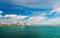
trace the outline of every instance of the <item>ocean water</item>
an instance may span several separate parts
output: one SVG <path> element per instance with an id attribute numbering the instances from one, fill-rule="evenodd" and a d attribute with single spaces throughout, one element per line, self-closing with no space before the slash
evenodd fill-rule
<path id="1" fill-rule="evenodd" d="M 0 38 L 60 38 L 60 27 L 48 26 L 8 26 L 4 27 L 0 27 Z"/>

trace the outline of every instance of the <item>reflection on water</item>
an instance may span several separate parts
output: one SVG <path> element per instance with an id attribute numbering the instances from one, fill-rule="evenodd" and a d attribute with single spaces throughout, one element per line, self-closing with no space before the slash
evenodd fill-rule
<path id="1" fill-rule="evenodd" d="M 8 27 L 0 27 L 0 38 L 60 38 L 60 27 L 50 27 L 42 26 L 44 27 L 40 26 L 10 26 Z"/>

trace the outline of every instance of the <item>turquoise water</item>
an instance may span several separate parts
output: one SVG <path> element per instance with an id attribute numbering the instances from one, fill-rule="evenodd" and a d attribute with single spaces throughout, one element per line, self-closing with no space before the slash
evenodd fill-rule
<path id="1" fill-rule="evenodd" d="M 56 27 L 50 26 L 52 27 L 42 26 L 9 26 L 7 27 L 0 27 L 0 38 L 60 38 L 60 27 Z"/>

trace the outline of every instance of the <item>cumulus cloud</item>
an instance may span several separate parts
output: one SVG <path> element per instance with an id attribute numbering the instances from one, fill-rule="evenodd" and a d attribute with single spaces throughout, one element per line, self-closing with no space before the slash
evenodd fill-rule
<path id="1" fill-rule="evenodd" d="M 47 1 L 41 0 L 29 0 L 31 1 L 27 0 L 11 0 L 11 4 L 18 5 L 20 5 L 31 8 L 49 8 L 53 7 L 53 10 L 49 13 L 50 15 L 55 12 L 57 13 L 55 14 L 59 14 L 60 12 L 60 4 L 59 6 L 60 3 L 57 3 L 58 0 L 45 0 Z M 36 14 L 35 12 L 33 13 L 37 15 L 30 17 L 28 20 L 29 23 L 38 24 L 56 24 L 60 23 L 60 19 L 59 21 L 60 18 L 53 18 L 49 19 L 46 17 L 47 13 L 43 13 L 39 12 L 38 11 L 38 16 L 36 11 Z M 9 14 L 5 15 L 4 17 L 9 17 L 13 20 L 10 21 L 19 22 L 19 19 L 23 19 L 29 17 L 27 16 L 18 15 L 12 14 L 7 15 Z M 1 10 L 0 13 L 3 13 Z M 43 1 L 44 1 L 44 2 L 43 3 Z M 57 6 L 57 4 L 58 4 L 58 5 Z"/>
<path id="2" fill-rule="evenodd" d="M 28 19 L 28 23 L 33 24 L 42 24 L 47 18 L 48 17 L 44 16 L 48 14 L 42 13 L 41 15 L 33 16 Z"/>
<path id="3" fill-rule="evenodd" d="M 38 24 L 43 25 L 48 25 L 46 24 L 50 25 L 54 25 L 53 24 L 55 25 L 60 24 L 60 17 L 57 17 L 49 19 L 46 17 L 36 16 L 34 17 L 30 17 L 28 23 L 33 24 L 35 24 L 40 25 Z"/>
<path id="4" fill-rule="evenodd" d="M 60 24 L 60 17 L 56 17 L 54 18 L 53 18 L 46 20 L 44 24 L 51 24 L 49 25 L 54 24 Z"/>
<path id="5" fill-rule="evenodd" d="M 17 17 L 17 15 L 13 14 L 8 14 L 3 17 Z"/>
<path id="6" fill-rule="evenodd" d="M 12 14 L 8 14 L 3 17 L 10 17 L 18 19 L 23 19 L 29 17 L 27 16 L 18 15 Z"/>
<path id="7" fill-rule="evenodd" d="M 14 14 L 8 14 L 6 15 L 1 17 L 0 19 L 0 23 L 3 24 L 3 23 L 5 24 L 9 23 L 7 24 L 11 24 L 22 23 L 26 20 L 23 20 L 29 16 L 16 15 Z"/>
<path id="8" fill-rule="evenodd" d="M 53 18 L 50 18 L 50 17 L 49 18 L 46 15 L 48 15 L 47 13 L 44 12 L 37 15 L 36 16 L 33 16 L 28 19 L 28 23 L 30 23 L 30 24 L 37 24 L 38 25 L 38 24 L 45 25 L 46 24 L 46 25 L 49 24 L 49 25 L 52 25 L 55 24 L 56 25 L 56 24 L 60 24 L 60 17 L 59 16 L 56 16 L 56 17 L 55 16 Z M 57 13 L 56 13 L 57 14 Z M 49 19 L 50 18 L 50 19 Z"/>
<path id="9" fill-rule="evenodd" d="M 45 13 L 41 13 L 41 15 L 38 15 L 30 17 L 27 22 L 29 24 L 38 24 L 36 25 L 41 24 L 41 25 L 50 24 L 50 25 L 53 24 L 59 24 L 60 22 L 60 17 L 56 17 L 48 19 L 48 17 L 44 15 L 48 15 Z M 12 14 L 8 14 L 4 16 L 5 18 L 1 20 L 1 19 L 0 18 L 1 22 L 0 20 L 0 23 L 12 23 L 10 24 L 14 23 L 16 24 L 17 23 L 23 23 L 25 21 L 23 19 L 28 17 L 30 16 L 25 16 Z M 8 18 L 10 19 L 5 19 Z"/>

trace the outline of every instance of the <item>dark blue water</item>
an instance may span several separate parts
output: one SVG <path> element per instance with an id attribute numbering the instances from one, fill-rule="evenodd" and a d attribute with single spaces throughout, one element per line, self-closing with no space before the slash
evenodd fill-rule
<path id="1" fill-rule="evenodd" d="M 0 27 L 0 38 L 60 38 L 60 27 L 53 27 L 41 26 L 9 26 L 7 27 Z"/>

